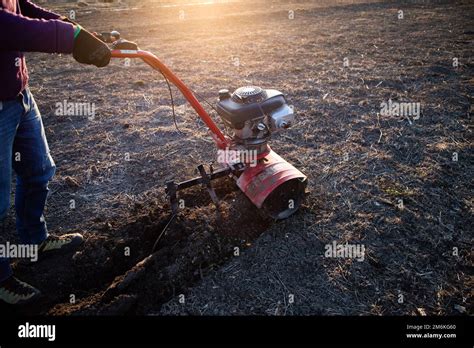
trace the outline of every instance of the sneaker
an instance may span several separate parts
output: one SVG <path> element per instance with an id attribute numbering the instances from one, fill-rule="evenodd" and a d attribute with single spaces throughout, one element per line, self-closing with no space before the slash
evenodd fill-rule
<path id="1" fill-rule="evenodd" d="M 0 299 L 8 304 L 15 305 L 25 304 L 30 303 L 36 300 L 41 294 L 39 290 L 30 285 L 26 283 L 21 281 L 12 275 L 11 277 L 1 283 L 0 284 Z"/>
<path id="2" fill-rule="evenodd" d="M 46 240 L 39 245 L 38 252 L 40 257 L 53 252 L 65 252 L 72 251 L 82 244 L 84 239 L 82 235 L 78 233 L 68 234 L 60 236 L 49 235 Z"/>

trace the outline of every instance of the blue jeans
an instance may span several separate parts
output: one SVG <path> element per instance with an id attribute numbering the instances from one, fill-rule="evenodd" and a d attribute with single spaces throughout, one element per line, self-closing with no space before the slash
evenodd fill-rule
<path id="1" fill-rule="evenodd" d="M 48 183 L 54 175 L 56 167 L 50 153 L 44 130 L 40 112 L 30 91 L 26 89 L 14 100 L 0 103 L 0 225 L 2 225 L 10 207 L 10 201 L 12 174 L 13 168 L 17 175 L 15 200 L 16 220 L 16 228 L 21 244 L 39 244 L 47 238 L 48 234 L 43 213 L 48 193 Z M 8 259 L 0 258 L 0 281 L 7 279 L 12 273 Z"/>

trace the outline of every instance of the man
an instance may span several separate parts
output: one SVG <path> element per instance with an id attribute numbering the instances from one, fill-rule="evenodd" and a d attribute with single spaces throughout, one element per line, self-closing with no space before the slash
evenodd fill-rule
<path id="1" fill-rule="evenodd" d="M 48 234 L 43 214 L 48 192 L 48 184 L 55 172 L 55 165 L 50 154 L 39 110 L 31 93 L 28 88 L 28 74 L 23 52 L 36 52 L 72 54 L 78 62 L 103 67 L 109 63 L 111 56 L 109 48 L 92 34 L 81 27 L 56 14 L 39 7 L 27 0 L 0 0 L 0 233 L 4 232 L 4 221 L 10 206 L 12 169 L 17 173 L 17 179 L 15 200 L 16 220 L 16 229 L 22 244 L 37 244 L 40 258 L 52 252 L 63 252 L 73 250 L 83 243 L 83 237 L 79 234 L 56 236 Z M 40 294 L 39 290 L 13 276 L 9 261 L 0 257 L 0 300 L 10 304 L 23 304 L 35 300 Z"/>

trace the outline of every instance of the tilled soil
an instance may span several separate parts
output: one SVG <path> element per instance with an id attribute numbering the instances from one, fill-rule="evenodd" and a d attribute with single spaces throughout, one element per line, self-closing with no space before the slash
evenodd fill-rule
<path id="1" fill-rule="evenodd" d="M 28 54 L 32 90 L 42 111 L 47 135 L 58 168 L 46 214 L 51 233 L 83 232 L 87 241 L 78 252 L 65 256 L 56 255 L 32 265 L 15 262 L 16 275 L 42 289 L 43 297 L 36 305 L 18 309 L 1 306 L 1 313 L 66 315 L 185 314 L 356 314 L 471 314 L 469 276 L 472 266 L 472 156 L 470 123 L 472 108 L 473 5 L 465 2 L 342 4 L 330 7 L 327 2 L 235 2 L 206 5 L 159 7 L 157 2 L 90 3 L 86 6 L 55 1 L 53 7 L 64 14 L 74 9 L 81 24 L 96 31 L 116 30 L 162 58 L 197 92 L 214 103 L 218 90 L 252 84 L 281 89 L 298 111 L 298 125 L 272 140 L 272 148 L 309 177 L 309 194 L 301 211 L 283 222 L 272 221 L 250 203 L 228 177 L 215 182 L 222 206 L 219 214 L 204 189 L 197 187 L 182 194 L 185 206 L 162 234 L 172 215 L 163 190 L 165 182 L 193 177 L 198 164 L 214 161 L 216 153 L 205 128 L 181 96 L 175 93 L 178 130 L 173 125 L 168 89 L 158 74 L 139 62 L 114 61 L 104 70 L 78 65 L 71 57 Z M 363 244 L 367 250 L 364 261 L 324 257 L 325 246 L 333 242 Z M 420 102 L 421 118 L 380 115 L 380 103 L 387 100 Z M 65 101 L 95 103 L 97 111 L 93 118 L 55 115 L 56 104 Z M 15 240 L 13 212 L 7 221 L 8 237 Z M 160 236 L 155 253 L 151 254 L 154 243 Z M 460 64 L 454 68 L 452 58 L 457 58 Z"/>

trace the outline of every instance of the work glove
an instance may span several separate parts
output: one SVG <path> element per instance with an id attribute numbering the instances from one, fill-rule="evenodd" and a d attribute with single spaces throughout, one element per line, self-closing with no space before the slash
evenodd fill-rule
<path id="1" fill-rule="evenodd" d="M 75 28 L 73 53 L 73 57 L 80 63 L 85 64 L 89 64 L 94 65 L 98 67 L 104 67 L 108 65 L 110 61 L 111 57 L 111 53 L 109 47 L 105 43 L 100 40 L 94 35 L 76 24 Z"/>
<path id="2" fill-rule="evenodd" d="M 84 29 L 79 24 L 65 16 L 61 16 L 59 20 L 73 24 L 75 29 L 74 38 L 73 57 L 80 63 L 94 65 L 98 67 L 104 67 L 109 64 L 111 57 L 111 53 L 109 48 L 101 39 L 97 33 L 91 33 Z"/>

